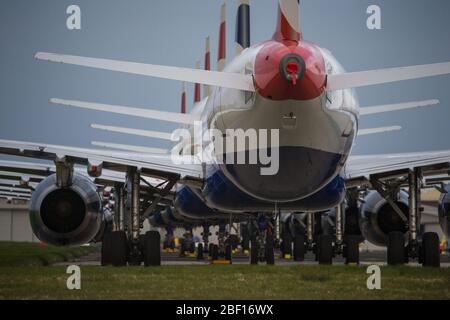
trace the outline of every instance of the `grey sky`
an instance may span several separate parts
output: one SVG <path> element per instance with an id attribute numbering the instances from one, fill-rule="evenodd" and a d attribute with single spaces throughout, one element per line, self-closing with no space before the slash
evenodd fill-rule
<path id="1" fill-rule="evenodd" d="M 33 59 L 34 52 L 43 51 L 189 67 L 193 67 L 197 59 L 203 61 L 204 38 L 211 34 L 213 68 L 216 64 L 220 1 L 216 0 L 89 0 L 78 1 L 46 0 L 35 1 L 19 0 L 0 0 L 0 138 L 85 147 L 90 147 L 91 140 L 159 147 L 170 147 L 168 142 L 97 131 L 88 126 L 93 123 L 166 131 L 176 129 L 174 124 L 50 105 L 48 99 L 54 97 L 150 108 L 178 112 L 180 108 L 180 82 L 170 81 L 37 61 Z M 394 0 L 387 1 L 365 0 L 302 0 L 301 16 L 304 38 L 331 50 L 348 71 L 450 61 L 450 0 Z M 404 131 L 363 137 L 357 141 L 354 154 L 384 153 L 450 149 L 449 129 L 450 111 L 450 76 L 365 88 L 357 91 L 362 106 L 440 98 L 440 107 L 364 117 L 361 128 L 394 125 L 403 125 Z M 275 27 L 277 0 L 252 0 L 252 44 L 271 38 Z M 230 59 L 233 54 L 236 2 L 227 0 L 227 54 Z M 366 27 L 366 9 L 371 4 L 379 4 L 382 10 L 382 31 L 369 31 Z M 82 13 L 82 31 L 69 31 L 66 27 L 66 7 L 71 4 L 80 5 Z M 193 89 L 189 85 L 188 108 L 192 105 Z"/>

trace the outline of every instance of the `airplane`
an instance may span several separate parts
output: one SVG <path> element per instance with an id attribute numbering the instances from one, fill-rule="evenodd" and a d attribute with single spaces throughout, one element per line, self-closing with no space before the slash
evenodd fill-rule
<path id="1" fill-rule="evenodd" d="M 186 104 L 182 97 L 182 112 L 178 113 L 56 98 L 49 100 L 52 104 L 177 123 L 190 134 L 188 138 L 179 137 L 173 150 L 162 150 L 100 142 L 93 144 L 117 150 L 87 149 L 28 142 L 0 140 L 0 154 L 54 161 L 54 171 L 40 182 L 32 193 L 30 215 L 33 230 L 41 241 L 56 245 L 72 245 L 90 242 L 97 238 L 105 218 L 95 180 L 111 185 L 110 179 L 103 177 L 106 170 L 123 174 L 121 181 L 114 181 L 114 213 L 112 230 L 101 234 L 103 263 L 121 266 L 138 264 L 161 265 L 160 233 L 154 230 L 141 235 L 144 219 L 160 226 L 188 225 L 205 226 L 206 233 L 209 224 L 220 224 L 219 243 L 214 250 L 216 255 L 229 256 L 226 225 L 243 221 L 250 234 L 251 263 L 274 263 L 274 247 L 279 225 L 283 225 L 293 237 L 295 255 L 300 260 L 307 250 L 314 250 L 319 264 L 331 264 L 334 255 L 342 254 L 348 263 L 358 263 L 361 237 L 375 244 L 386 246 L 388 264 L 397 265 L 416 258 L 425 266 L 439 266 L 439 240 L 436 233 L 420 233 L 420 191 L 425 177 L 449 174 L 450 150 L 398 154 L 355 156 L 350 153 L 358 136 L 400 130 L 396 127 L 359 129 L 359 118 L 370 115 L 438 105 L 439 101 L 432 100 L 364 107 L 359 106 L 355 89 L 365 87 L 450 74 L 450 62 L 347 73 L 331 52 L 304 39 L 300 26 L 300 5 L 298 0 L 279 0 L 278 19 L 273 38 L 261 43 L 250 45 L 250 6 L 248 0 L 240 0 L 237 16 L 235 58 L 226 65 L 225 15 L 222 7 L 217 71 L 212 71 L 210 65 L 210 46 L 208 38 L 204 70 L 41 52 L 34 56 L 38 60 L 186 82 L 195 84 L 195 103 L 190 113 L 186 113 Z M 168 133 L 92 124 L 95 129 L 168 140 Z M 224 150 L 215 143 L 232 130 L 244 133 L 244 146 Z M 448 193 L 444 193 L 440 206 L 444 232 L 449 232 Z M 265 144 L 260 141 L 254 146 L 246 134 L 253 131 L 267 132 Z M 333 234 L 323 231 L 319 220 L 333 217 Z M 73 169 L 75 165 L 87 168 L 87 176 Z M 158 184 L 141 181 L 149 177 L 163 180 Z M 248 159 L 256 153 L 256 163 L 233 161 Z M 12 171 L 20 172 L 25 170 L 12 164 L 7 167 Z M 197 132 L 200 126 L 207 133 L 206 138 Z M 199 94 L 203 84 L 204 98 Z M 31 166 L 30 174 L 37 170 Z"/>

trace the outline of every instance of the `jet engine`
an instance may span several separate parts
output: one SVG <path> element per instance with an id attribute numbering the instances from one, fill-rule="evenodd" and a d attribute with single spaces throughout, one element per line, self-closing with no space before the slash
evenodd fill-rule
<path id="1" fill-rule="evenodd" d="M 407 241 L 407 225 L 399 215 L 385 199 L 376 191 L 371 191 L 364 200 L 364 204 L 360 207 L 360 217 L 359 222 L 362 235 L 370 242 L 376 245 L 382 246 L 386 246 L 388 242 L 388 236 L 390 232 L 397 231 L 403 232 L 405 235 L 405 241 Z M 408 200 L 408 193 L 401 190 L 394 201 L 408 219 L 408 211 L 409 207 Z"/>
<path id="2" fill-rule="evenodd" d="M 100 233 L 105 229 L 105 224 L 110 223 L 111 217 L 103 213 L 101 199 L 97 191 L 95 184 L 88 178 L 78 174 L 74 173 L 70 185 L 63 188 L 58 186 L 56 174 L 49 176 L 39 184 L 33 193 L 30 205 L 30 219 L 32 228 L 36 236 L 42 241 L 49 244 L 61 246 L 72 245 L 80 245 L 85 244 L 93 240 Z"/>
<path id="3" fill-rule="evenodd" d="M 448 239 L 449 237 L 450 239 L 450 184 L 446 184 L 445 189 L 446 193 L 442 193 L 442 194 L 439 201 L 439 220 L 442 230 Z"/>
<path id="4" fill-rule="evenodd" d="M 149 222 L 152 226 L 157 227 L 165 227 L 169 226 L 174 227 L 181 227 L 188 224 L 192 221 L 181 215 L 175 208 L 171 207 L 166 207 L 165 209 L 159 212 L 155 212 L 153 215 L 149 217 Z"/>

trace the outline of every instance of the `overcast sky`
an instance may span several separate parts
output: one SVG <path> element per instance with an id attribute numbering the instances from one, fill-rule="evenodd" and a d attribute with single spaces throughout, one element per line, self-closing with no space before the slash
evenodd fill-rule
<path id="1" fill-rule="evenodd" d="M 88 126 L 95 123 L 171 132 L 177 125 L 156 121 L 51 105 L 48 101 L 52 97 L 149 108 L 177 112 L 180 108 L 180 82 L 171 81 L 38 61 L 32 59 L 35 52 L 42 51 L 188 67 L 194 67 L 196 60 L 203 60 L 204 37 L 211 35 L 213 67 L 216 65 L 220 0 L 85 0 L 81 1 L 43 0 L 0 0 L 0 138 L 83 147 L 89 147 L 92 140 L 156 147 L 169 147 L 169 142 L 97 131 Z M 450 61 L 450 0 L 389 0 L 385 1 L 365 0 L 302 0 L 301 17 L 304 38 L 332 51 L 348 71 L 354 71 Z M 403 126 L 403 131 L 362 137 L 357 142 L 354 154 L 403 152 L 450 149 L 450 75 L 433 78 L 367 88 L 357 90 L 361 106 L 432 99 L 439 99 L 442 103 L 439 107 L 363 117 L 360 128 L 397 125 Z M 252 44 L 269 39 L 275 29 L 277 0 L 253 0 L 251 10 Z M 232 58 L 235 27 L 236 1 L 227 0 L 227 56 Z M 382 12 L 382 30 L 369 31 L 366 26 L 366 8 L 372 4 L 380 5 Z M 66 7 L 75 3 L 81 7 L 81 31 L 71 31 L 66 28 Z M 193 99 L 193 87 L 189 86 L 188 97 L 188 109 Z"/>

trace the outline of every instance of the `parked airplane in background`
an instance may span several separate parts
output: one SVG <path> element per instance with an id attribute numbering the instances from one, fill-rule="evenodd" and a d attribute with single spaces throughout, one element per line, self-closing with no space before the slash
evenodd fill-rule
<path id="1" fill-rule="evenodd" d="M 30 217 L 34 232 L 44 242 L 59 245 L 68 245 L 86 243 L 99 238 L 98 234 L 110 220 L 106 219 L 98 193 L 98 186 L 114 187 L 114 204 L 113 231 L 102 233 L 104 264 L 124 265 L 144 262 L 148 265 L 160 265 L 160 237 L 158 231 L 150 231 L 144 236 L 139 236 L 145 219 L 157 226 L 203 225 L 207 236 L 210 224 L 220 224 L 219 243 L 214 250 L 230 259 L 225 225 L 247 220 L 251 235 L 251 262 L 256 263 L 261 259 L 273 264 L 274 226 L 272 219 L 282 213 L 294 213 L 283 217 L 284 225 L 294 238 L 294 246 L 298 258 L 308 249 L 315 250 L 319 263 L 331 263 L 334 254 L 344 254 L 348 262 L 359 262 L 358 247 L 361 236 L 376 244 L 388 246 L 388 263 L 401 265 L 407 258 L 418 259 L 426 266 L 439 266 L 439 240 L 436 233 L 420 233 L 420 189 L 425 186 L 434 186 L 445 179 L 426 185 L 426 177 L 449 173 L 450 151 L 427 152 L 387 155 L 351 156 L 351 150 L 357 136 L 396 130 L 400 127 L 359 129 L 358 121 L 361 116 L 435 105 L 439 102 L 435 100 L 359 108 L 354 88 L 449 74 L 450 63 L 443 63 L 347 73 L 329 51 L 305 40 L 299 26 L 299 0 L 279 0 L 277 27 L 271 40 L 250 46 L 249 1 L 241 0 L 237 16 L 236 56 L 229 64 L 225 64 L 225 15 L 223 6 L 217 71 L 210 71 L 209 41 L 203 70 L 39 52 L 35 59 L 100 69 L 195 83 L 195 103 L 190 113 L 186 113 L 185 93 L 182 97 L 182 112 L 178 113 L 53 98 L 50 103 L 177 123 L 189 131 L 194 139 L 186 139 L 169 153 L 165 150 L 98 142 L 93 144 L 123 151 L 75 148 L 36 143 L 0 140 L 0 153 L 54 161 L 55 167 L 45 173 L 34 165 L 4 165 L 1 170 L 47 176 L 32 192 Z M 278 141 L 255 146 L 245 142 L 243 148 L 219 150 L 211 137 L 198 143 L 195 127 L 199 121 L 203 129 L 214 129 L 226 137 L 230 129 L 244 133 L 243 139 L 250 139 L 247 133 L 253 130 L 277 131 Z M 252 152 L 277 155 L 278 169 L 270 174 L 261 174 L 269 165 L 259 156 L 256 163 L 235 163 L 226 157 L 249 159 Z M 171 134 L 94 124 L 94 128 L 127 134 L 170 140 Z M 323 232 L 314 221 L 327 211 L 334 220 L 333 233 Z M 446 194 L 441 205 L 442 226 L 448 234 L 450 213 Z M 201 161 L 204 150 L 210 150 L 215 147 L 211 161 Z M 73 169 L 74 165 L 85 166 L 91 179 Z M 112 172 L 120 172 L 122 177 L 111 179 Z M 201 98 L 200 85 L 204 85 L 205 97 Z M 163 182 L 148 181 L 148 177 L 159 179 Z"/>

